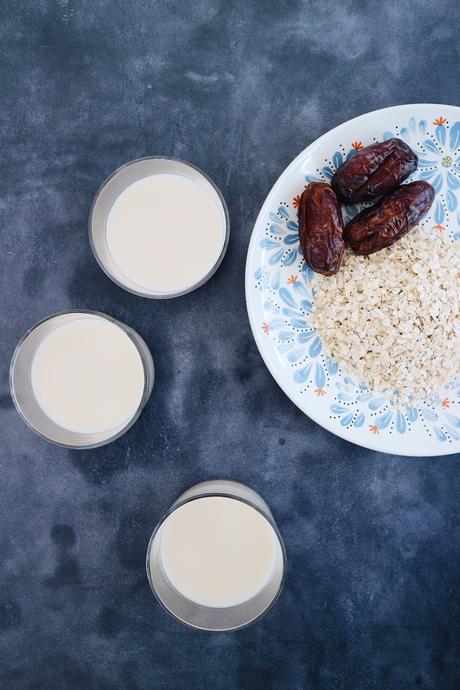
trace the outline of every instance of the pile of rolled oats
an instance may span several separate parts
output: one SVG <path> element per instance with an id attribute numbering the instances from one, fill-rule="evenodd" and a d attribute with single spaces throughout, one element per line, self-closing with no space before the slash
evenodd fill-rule
<path id="1" fill-rule="evenodd" d="M 414 399 L 430 398 L 440 388 L 460 375 L 460 241 L 450 242 L 415 230 L 391 246 L 367 257 L 346 253 L 341 271 L 332 277 L 326 277 L 316 274 L 314 281 L 316 292 L 313 313 L 313 322 L 329 356 L 353 377 L 372 390 L 381 391 L 404 402 Z"/>

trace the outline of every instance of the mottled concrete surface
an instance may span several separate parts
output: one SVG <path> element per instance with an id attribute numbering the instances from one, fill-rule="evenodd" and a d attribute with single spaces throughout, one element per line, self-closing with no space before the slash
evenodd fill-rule
<path id="1" fill-rule="evenodd" d="M 458 491 L 459 457 L 409 459 L 385 456 L 353 446 L 327 433 L 300 413 L 271 379 L 256 349 L 246 317 L 243 283 L 246 249 L 255 217 L 270 186 L 289 161 L 308 143 L 338 123 L 377 107 L 406 102 L 460 103 L 459 8 L 455 0 L 404 2 L 316 2 L 203 0 L 166 2 L 111 0 L 5 0 L 0 6 L 0 89 L 1 369 L 0 688 L 7 690 L 103 689 L 150 690 L 404 690 L 411 688 L 454 690 L 460 688 L 459 635 Z M 165 508 L 190 484 L 216 475 L 241 479 L 260 491 L 272 507 L 286 542 L 290 566 L 282 599 L 263 621 L 239 633 L 216 635 L 193 632 L 170 619 L 152 599 L 144 573 L 144 554 L 150 531 Z M 160 153 L 186 158 L 206 170 L 221 186 L 231 213 L 232 235 L 228 254 L 218 274 L 198 292 L 174 301 L 151 302 L 125 293 L 106 278 L 91 255 L 85 227 L 92 198 L 101 181 L 118 165 L 139 156 Z M 13 409 L 8 390 L 7 367 L 17 339 L 41 316 L 70 306 L 100 309 L 138 328 L 154 352 L 158 375 L 154 393 L 141 419 L 122 440 L 99 450 L 73 453 L 44 443 L 26 428 Z"/>

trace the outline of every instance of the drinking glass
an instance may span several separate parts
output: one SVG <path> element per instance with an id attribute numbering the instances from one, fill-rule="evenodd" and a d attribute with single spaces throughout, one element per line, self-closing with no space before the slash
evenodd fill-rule
<path id="1" fill-rule="evenodd" d="M 279 595 L 284 581 L 286 566 L 286 554 L 284 544 L 269 507 L 260 495 L 242 483 L 229 480 L 209 480 L 193 486 L 183 493 L 163 516 L 153 532 L 147 548 L 146 566 L 149 583 L 154 594 L 162 606 L 175 618 L 191 627 L 208 631 L 226 631 L 235 630 L 246 626 L 262 617 L 273 606 Z M 259 513 L 267 522 L 273 532 L 276 544 L 274 566 L 264 586 L 250 599 L 235 605 L 219 607 L 203 605 L 187 598 L 173 587 L 163 567 L 160 544 L 163 528 L 169 517 L 179 508 L 190 502 L 208 497 L 225 497 L 240 501 Z"/>
<path id="2" fill-rule="evenodd" d="M 177 297 L 189 293 L 206 283 L 216 271 L 224 258 L 229 243 L 230 227 L 228 210 L 223 195 L 215 184 L 202 170 L 188 162 L 172 157 L 150 156 L 131 161 L 118 168 L 103 182 L 95 197 L 89 216 L 89 239 L 94 256 L 102 269 L 117 285 L 139 296 L 154 299 L 161 299 Z M 206 190 L 220 211 L 225 229 L 225 237 L 221 252 L 216 261 L 205 276 L 192 285 L 182 290 L 174 292 L 170 291 L 162 292 L 144 289 L 132 280 L 119 268 L 113 259 L 108 246 L 106 228 L 108 216 L 115 201 L 129 186 L 141 179 L 155 174 L 174 174 L 183 176 L 197 183 Z"/>
<path id="3" fill-rule="evenodd" d="M 154 381 L 154 368 L 152 356 L 146 344 L 139 334 L 128 326 L 101 312 L 75 309 L 56 313 L 45 318 L 33 326 L 23 337 L 18 344 L 13 355 L 10 368 L 10 391 L 17 410 L 24 421 L 33 431 L 43 438 L 55 444 L 71 448 L 87 449 L 104 445 L 118 438 L 126 432 L 138 418 L 150 396 Z M 32 388 L 31 375 L 32 363 L 38 348 L 48 334 L 57 327 L 81 318 L 85 315 L 100 317 L 119 327 L 132 341 L 140 356 L 144 372 L 144 388 L 139 406 L 129 421 L 120 428 L 91 434 L 74 432 L 61 427 L 48 417 L 39 405 Z"/>

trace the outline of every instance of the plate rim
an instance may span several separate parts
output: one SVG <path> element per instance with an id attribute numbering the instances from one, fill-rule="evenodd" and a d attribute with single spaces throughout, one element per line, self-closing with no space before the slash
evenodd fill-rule
<path id="1" fill-rule="evenodd" d="M 351 118 L 326 131 L 304 148 L 283 170 L 278 176 L 266 195 L 252 228 L 246 256 L 245 271 L 245 293 L 246 309 L 253 337 L 260 355 L 270 374 L 283 392 L 300 411 L 314 422 L 329 432 L 353 445 L 389 455 L 407 457 L 439 457 L 458 454 L 460 453 L 458 449 L 438 451 L 434 449 L 422 455 L 408 451 L 396 452 L 378 447 L 370 442 L 357 442 L 346 436 L 346 432 L 335 428 L 329 419 L 321 419 L 313 412 L 305 412 L 291 394 L 280 381 L 277 373 L 263 347 L 262 335 L 256 325 L 250 294 L 253 289 L 250 264 L 253 257 L 257 241 L 255 229 L 270 208 L 268 201 L 277 189 L 299 163 L 307 154 L 316 150 L 329 135 L 338 133 L 346 127 L 372 115 L 377 115 L 390 111 L 398 111 L 411 110 L 415 108 L 441 108 L 458 109 L 460 119 L 460 106 L 452 104 L 428 103 L 408 103 L 394 105 L 376 109 Z"/>

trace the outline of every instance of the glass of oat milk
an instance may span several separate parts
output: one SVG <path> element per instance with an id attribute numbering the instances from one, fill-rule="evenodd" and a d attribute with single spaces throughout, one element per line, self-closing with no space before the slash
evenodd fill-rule
<path id="1" fill-rule="evenodd" d="M 146 157 L 128 163 L 117 170 L 103 183 L 94 200 L 89 219 L 89 238 L 94 255 L 103 270 L 118 285 L 131 292 L 144 297 L 160 299 L 183 295 L 201 286 L 214 274 L 224 257 L 229 239 L 229 218 L 225 201 L 215 184 L 198 168 L 179 159 L 156 157 Z"/>
<path id="2" fill-rule="evenodd" d="M 193 486 L 180 496 L 163 517 L 153 532 L 147 550 L 146 567 L 150 585 L 159 602 L 178 620 L 194 628 L 211 631 L 227 631 L 241 628 L 255 621 L 265 614 L 278 598 L 284 579 L 286 564 L 285 548 L 269 508 L 259 494 L 241 483 L 227 480 L 210 480 Z"/>
<path id="3" fill-rule="evenodd" d="M 90 448 L 104 445 L 125 433 L 139 416 L 152 391 L 154 379 L 153 361 L 148 347 L 139 334 L 128 326 L 100 312 L 79 310 L 56 313 L 37 323 L 22 339 L 15 350 L 10 367 L 10 389 L 15 406 L 24 420 L 37 434 L 54 443 L 71 448 Z"/>

